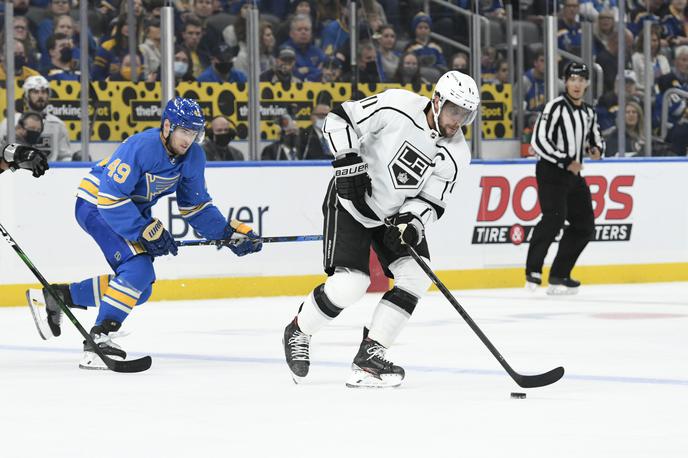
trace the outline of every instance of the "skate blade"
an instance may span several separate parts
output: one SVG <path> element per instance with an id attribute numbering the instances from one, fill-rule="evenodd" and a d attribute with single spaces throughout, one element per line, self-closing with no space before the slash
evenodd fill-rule
<path id="1" fill-rule="evenodd" d="M 31 289 L 26 292 L 27 301 L 35 324 L 40 337 L 44 340 L 48 340 L 53 337 L 53 335 L 48 322 L 45 303 L 41 300 L 43 296 L 41 290 L 33 290 Z"/>
<path id="2" fill-rule="evenodd" d="M 79 364 L 79 369 L 92 370 L 110 370 L 96 353 L 92 352 L 84 352 L 84 356 Z M 111 355 L 110 359 L 122 361 L 125 360 L 115 355 Z"/>
<path id="3" fill-rule="evenodd" d="M 346 382 L 346 386 L 350 388 L 395 388 L 400 386 L 403 379 L 401 376 L 395 374 L 385 375 L 377 377 L 363 370 L 353 370 L 349 378 Z"/>
<path id="4" fill-rule="evenodd" d="M 306 377 L 302 377 L 298 376 L 295 374 L 290 372 L 294 384 L 298 385 L 304 383 L 306 379 Z"/>
<path id="5" fill-rule="evenodd" d="M 547 290 L 547 295 L 558 296 L 576 295 L 578 292 L 578 287 L 567 287 L 563 285 L 550 285 Z"/>
<path id="6" fill-rule="evenodd" d="M 536 292 L 540 286 L 539 284 L 530 282 L 526 282 L 525 287 L 526 290 L 532 292 Z"/>

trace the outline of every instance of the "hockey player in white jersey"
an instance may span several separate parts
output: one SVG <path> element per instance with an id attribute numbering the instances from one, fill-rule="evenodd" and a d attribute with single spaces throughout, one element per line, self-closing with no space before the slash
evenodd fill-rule
<path id="1" fill-rule="evenodd" d="M 357 101 L 348 101 L 334 108 L 324 123 L 323 132 L 334 155 L 334 178 L 329 184 L 323 205 L 324 221 L 324 268 L 329 277 L 304 299 L 295 318 L 285 327 L 283 341 L 286 359 L 295 382 L 299 383 L 308 373 L 310 364 L 309 355 L 311 337 L 346 308 L 361 299 L 369 285 L 369 253 L 372 245 L 387 276 L 394 279 L 394 287 L 385 293 L 375 309 L 370 324 L 352 364 L 352 373 L 346 384 L 350 387 L 394 387 L 400 385 L 405 374 L 402 368 L 385 359 L 386 350 L 392 345 L 430 285 L 430 280 L 408 253 L 406 245 L 412 245 L 426 261 L 430 258 L 424 228 L 441 217 L 461 169 L 470 164 L 470 151 L 460 128 L 473 122 L 479 106 L 479 92 L 474 79 L 457 71 L 449 71 L 438 80 L 432 100 L 405 90 L 394 89 Z"/>

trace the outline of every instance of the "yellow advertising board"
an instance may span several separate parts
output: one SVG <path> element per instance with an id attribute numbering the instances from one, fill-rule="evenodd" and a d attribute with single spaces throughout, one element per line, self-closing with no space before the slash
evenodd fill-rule
<path id="1" fill-rule="evenodd" d="M 160 105 L 161 91 L 159 83 L 100 82 L 92 84 L 89 99 L 89 114 L 92 132 L 91 141 L 120 141 L 140 131 L 160 125 L 161 109 Z M 351 85 L 347 83 L 302 83 L 289 85 L 285 87 L 280 84 L 260 83 L 261 101 L 261 138 L 265 140 L 278 139 L 280 130 L 279 121 L 282 116 L 289 115 L 302 128 L 310 125 L 310 114 L 316 103 L 325 103 L 331 106 L 351 98 Z M 248 135 L 248 90 L 246 84 L 194 83 L 181 83 L 176 87 L 178 95 L 194 98 L 198 100 L 207 119 L 220 115 L 225 115 L 237 125 L 237 139 L 246 139 Z M 487 139 L 512 138 L 514 133 L 511 118 L 511 86 L 486 84 L 482 88 L 482 125 L 483 137 Z M 76 82 L 51 82 L 52 92 L 48 111 L 64 120 L 72 141 L 79 141 L 81 131 L 80 106 L 80 84 Z M 390 88 L 402 87 L 428 97 L 432 96 L 432 85 L 423 85 L 418 87 L 389 84 L 359 85 L 362 96 L 368 96 Z M 22 89 L 16 87 L 17 110 L 22 110 Z M 4 117 L 5 90 L 0 87 L 0 106 Z"/>

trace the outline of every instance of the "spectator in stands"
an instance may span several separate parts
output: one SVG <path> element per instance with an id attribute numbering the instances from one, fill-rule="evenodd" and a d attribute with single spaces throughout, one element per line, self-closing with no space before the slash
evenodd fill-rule
<path id="1" fill-rule="evenodd" d="M 136 52 L 135 58 L 136 72 L 135 74 L 131 62 L 131 55 L 127 54 L 122 57 L 118 72 L 112 74 L 108 77 L 107 81 L 135 81 L 141 81 L 143 73 L 142 59 L 140 54 Z"/>
<path id="2" fill-rule="evenodd" d="M 202 145 L 208 161 L 243 161 L 244 157 L 241 151 L 234 147 L 230 146 L 230 142 L 236 137 L 236 127 L 232 121 L 223 115 L 217 115 L 210 121 L 209 126 L 206 130 L 206 137 Z"/>
<path id="3" fill-rule="evenodd" d="M 322 2 L 317 4 L 311 0 L 298 0 L 291 2 L 290 13 L 285 20 L 280 23 L 276 30 L 276 42 L 283 43 L 289 39 L 290 25 L 293 19 L 297 15 L 304 15 L 311 18 L 311 22 L 314 28 L 312 32 L 314 36 L 321 36 L 321 42 L 323 38 L 320 34 L 324 32 L 320 27 L 321 23 L 329 24 L 332 21 L 339 19 L 340 3 L 346 3 L 346 0 L 332 0 L 326 3 Z M 321 5 L 326 5 L 332 10 L 334 15 L 331 19 L 320 16 L 318 7 Z M 321 49 L 327 47 L 321 43 Z"/>
<path id="4" fill-rule="evenodd" d="M 357 70 L 358 68 L 358 82 L 362 84 L 372 84 L 381 82 L 378 69 L 376 48 L 370 41 L 366 41 L 359 44 L 358 49 Z M 352 81 L 352 73 L 351 75 L 342 77 L 346 81 Z"/>
<path id="5" fill-rule="evenodd" d="M 509 69 L 508 62 L 504 59 L 499 59 L 496 64 L 496 71 L 494 80 L 492 80 L 492 83 L 497 84 L 510 84 L 509 77 Z"/>
<path id="6" fill-rule="evenodd" d="M 411 84 L 415 86 L 418 86 L 422 84 L 429 84 L 429 81 L 422 77 L 420 73 L 420 67 L 418 58 L 413 52 L 408 52 L 402 55 L 399 67 L 398 67 L 392 80 L 393 83 L 402 84 Z"/>
<path id="7" fill-rule="evenodd" d="M 41 114 L 31 111 L 27 111 L 19 115 L 15 127 L 15 143 L 23 144 L 33 146 L 42 151 L 40 147 L 40 138 L 43 132 L 44 124 Z M 5 128 L 3 133 L 2 142 L 0 145 L 0 149 L 4 149 L 8 142 L 6 136 L 6 121 L 5 124 Z"/>
<path id="8" fill-rule="evenodd" d="M 15 77 L 20 84 L 30 76 L 41 75 L 38 71 L 27 66 L 27 60 L 23 44 L 19 41 L 15 41 L 14 57 L 15 73 Z M 6 77 L 4 39 L 0 45 L 0 57 L 1 61 L 0 70 L 0 81 L 5 81 Z"/>
<path id="9" fill-rule="evenodd" d="M 612 13 L 612 17 L 618 14 L 618 9 L 614 0 L 580 0 L 580 14 L 582 18 L 595 22 L 604 11 L 608 11 Z"/>
<path id="10" fill-rule="evenodd" d="M 666 56 L 660 53 L 660 49 L 661 29 L 659 25 L 653 24 L 651 28 L 651 55 L 653 82 L 657 80 L 660 76 L 667 74 L 671 72 L 671 67 Z M 640 89 L 644 90 L 645 75 L 644 40 L 644 34 L 639 34 L 636 40 L 635 51 L 632 56 L 632 64 L 633 70 L 637 76 Z"/>
<path id="11" fill-rule="evenodd" d="M 290 115 L 284 115 L 279 118 L 280 130 L 280 135 L 278 140 L 265 147 L 261 153 L 261 160 L 299 160 L 299 143 L 300 139 L 299 132 L 299 128 Z"/>
<path id="12" fill-rule="evenodd" d="M 75 22 L 70 15 L 60 15 L 55 18 L 54 25 L 54 33 L 63 33 L 72 40 L 72 59 L 76 61 L 80 61 L 80 31 Z M 90 65 L 92 63 L 93 57 L 96 53 L 97 47 L 96 42 L 89 32 L 88 37 L 89 63 Z M 42 61 L 49 65 L 49 60 L 43 61 L 43 55 L 42 57 Z"/>
<path id="13" fill-rule="evenodd" d="M 609 9 L 603 9 L 597 16 L 593 24 L 593 50 L 596 55 L 601 49 L 606 48 L 610 36 L 617 34 L 617 32 L 613 10 Z"/>
<path id="14" fill-rule="evenodd" d="M 247 38 L 247 23 L 248 13 L 250 9 L 251 3 L 247 1 L 242 1 L 242 6 L 240 10 L 240 15 L 236 18 L 236 22 L 225 27 L 222 33 L 224 41 L 230 46 L 236 50 L 236 56 L 234 60 L 234 68 L 244 73 L 248 73 L 249 65 Z"/>
<path id="15" fill-rule="evenodd" d="M 189 82 L 196 81 L 193 75 L 191 62 L 192 62 L 191 56 L 188 50 L 184 46 L 178 45 L 175 48 L 175 52 L 173 66 L 173 70 L 175 78 L 175 84 L 179 84 L 181 82 Z M 159 79 L 159 76 L 155 79 Z"/>
<path id="16" fill-rule="evenodd" d="M 139 45 L 139 51 L 143 59 L 143 68 L 144 72 L 143 76 L 146 81 L 156 81 L 158 72 L 161 62 L 161 25 L 159 20 L 153 18 L 145 21 L 145 27 L 146 38 L 144 42 Z"/>
<path id="17" fill-rule="evenodd" d="M 430 39 L 432 19 L 422 11 L 414 16 L 411 24 L 411 28 L 414 34 L 414 41 L 406 47 L 406 52 L 411 52 L 417 55 L 421 66 L 430 68 L 434 67 L 443 72 L 447 65 L 441 47 Z"/>
<path id="18" fill-rule="evenodd" d="M 578 19 L 579 7 L 579 0 L 565 0 L 559 16 L 558 27 L 558 47 L 571 53 L 579 55 L 580 53 L 582 37 L 580 23 Z"/>
<path id="19" fill-rule="evenodd" d="M 48 38 L 47 46 L 50 62 L 50 66 L 45 72 L 47 80 L 70 81 L 79 81 L 81 73 L 78 69 L 78 62 L 73 59 L 73 54 L 72 50 L 73 46 L 72 38 L 60 32 L 56 32 Z"/>
<path id="20" fill-rule="evenodd" d="M 191 59 L 192 74 L 196 79 L 200 76 L 204 69 L 200 56 L 198 52 L 198 48 L 203 30 L 201 21 L 194 15 L 188 15 L 183 24 L 181 32 L 182 44 L 189 52 Z"/>
<path id="21" fill-rule="evenodd" d="M 322 129 L 325 119 L 330 111 L 329 105 L 322 103 L 318 103 L 314 108 L 311 114 L 311 126 L 300 129 L 299 154 L 299 159 L 307 160 L 335 159 L 330 151 L 329 146 L 323 134 Z"/>
<path id="22" fill-rule="evenodd" d="M 541 112 L 545 105 L 545 71 L 546 63 L 545 63 L 544 49 L 540 49 L 534 54 L 533 65 L 523 76 L 522 81 L 522 92 L 524 100 L 524 109 L 528 112 Z"/>
<path id="23" fill-rule="evenodd" d="M 196 15 L 203 22 L 209 18 L 213 13 L 213 0 L 192 0 L 192 13 Z"/>
<path id="24" fill-rule="evenodd" d="M 615 125 L 605 138 L 606 144 L 605 156 L 609 157 L 611 156 L 640 155 L 644 154 L 645 137 L 643 131 L 643 111 L 640 105 L 637 101 L 631 100 L 626 102 L 625 115 L 625 153 L 619 154 L 618 134 L 618 130 Z"/>
<path id="25" fill-rule="evenodd" d="M 618 45 L 618 34 L 614 34 L 608 38 L 607 48 L 599 51 L 596 57 L 596 61 L 604 70 L 604 92 L 613 92 L 614 86 L 617 75 L 618 59 L 619 46 Z M 625 46 L 625 59 L 626 63 L 624 69 L 630 69 L 632 66 L 630 57 L 631 57 L 633 42 L 633 37 L 630 31 L 625 30 L 626 41 Z"/>
<path id="26" fill-rule="evenodd" d="M 225 43 L 219 43 L 212 54 L 211 60 L 211 64 L 197 79 L 198 82 L 233 83 L 246 83 L 248 77 L 244 73 L 233 68 L 233 60 L 235 56 L 234 49 Z"/>
<path id="27" fill-rule="evenodd" d="M 668 124 L 669 130 L 666 139 L 667 142 L 671 143 L 672 151 L 677 155 L 685 156 L 687 151 L 688 143 L 688 100 L 675 94 L 668 99 Z M 671 88 L 677 88 L 688 92 L 688 44 L 677 48 L 675 52 L 674 66 L 671 72 L 658 78 L 657 83 L 658 93 L 655 102 L 655 110 L 653 116 L 653 125 L 660 126 L 661 113 L 664 93 Z"/>
<path id="28" fill-rule="evenodd" d="M 72 155 L 70 148 L 69 138 L 65 123 L 55 115 L 48 113 L 47 108 L 49 103 L 50 91 L 49 83 L 41 74 L 28 77 L 22 86 L 23 92 L 24 108 L 23 112 L 32 111 L 40 114 L 43 119 L 43 127 L 42 134 L 36 144 L 39 149 L 44 150 L 48 153 L 48 161 L 70 161 Z M 7 121 L 5 118 L 0 124 L 0 138 L 7 136 Z M 19 119 L 22 113 L 18 112 L 15 115 L 15 124 Z"/>
<path id="29" fill-rule="evenodd" d="M 321 34 L 321 48 L 327 56 L 332 56 L 343 48 L 348 45 L 350 37 L 349 28 L 349 10 L 345 1 L 337 0 L 334 2 L 338 12 L 338 19 L 330 22 L 323 27 Z"/>
<path id="30" fill-rule="evenodd" d="M 393 76 L 399 64 L 400 58 L 400 53 L 395 49 L 396 45 L 396 33 L 391 25 L 383 25 L 379 30 L 380 37 L 377 41 L 377 58 L 378 68 L 380 72 L 381 82 L 388 82 Z"/>
<path id="31" fill-rule="evenodd" d="M 687 0 L 671 0 L 668 13 L 661 19 L 661 24 L 664 34 L 663 38 L 666 39 L 669 46 L 674 47 L 688 44 L 688 37 L 686 33 L 686 28 L 688 21 L 685 13 L 687 2 Z"/>
<path id="32" fill-rule="evenodd" d="M 290 27 L 290 39 L 282 46 L 288 46 L 293 48 L 296 53 L 296 64 L 295 75 L 305 81 L 320 81 L 322 73 L 322 63 L 326 56 L 323 51 L 312 43 L 312 24 L 309 16 L 301 15 L 297 15 L 292 20 Z"/>
<path id="33" fill-rule="evenodd" d="M 91 71 L 91 76 L 93 81 L 104 81 L 110 76 L 118 73 L 123 56 L 129 53 L 128 42 L 128 28 L 126 16 L 119 16 L 116 23 L 113 36 L 109 39 L 103 42 L 97 51 Z"/>
<path id="34" fill-rule="evenodd" d="M 343 66 L 342 62 L 339 58 L 335 57 L 328 57 L 323 61 L 322 76 L 321 82 L 326 83 L 331 83 L 340 82 L 343 80 L 342 77 Z"/>
<path id="35" fill-rule="evenodd" d="M 630 18 L 631 20 L 627 27 L 635 36 L 639 36 L 642 31 L 644 21 L 650 21 L 653 23 L 659 24 L 661 20 L 668 12 L 668 3 L 663 0 L 645 0 L 640 2 L 631 12 Z"/>
<path id="36" fill-rule="evenodd" d="M 38 68 L 37 44 L 36 40 L 31 32 L 28 19 L 24 16 L 15 16 L 13 22 L 14 36 L 16 40 L 21 42 L 24 46 L 25 53 L 27 57 L 27 65 L 31 68 Z"/>
<path id="37" fill-rule="evenodd" d="M 371 39 L 378 35 L 382 26 L 387 23 L 387 18 L 383 7 L 377 0 L 362 0 L 358 9 L 358 15 L 359 27 L 365 28 L 367 29 L 366 38 Z"/>
<path id="38" fill-rule="evenodd" d="M 497 66 L 497 62 L 499 58 L 498 53 L 496 48 L 492 46 L 487 46 L 482 49 L 481 56 L 481 79 L 484 81 L 491 81 L 496 78 Z"/>
<path id="39" fill-rule="evenodd" d="M 602 135 L 607 135 L 611 130 L 615 128 L 617 123 L 618 99 L 619 86 L 618 81 L 614 83 L 614 92 L 605 92 L 598 100 L 596 111 L 598 115 L 598 121 Z M 624 86 L 626 101 L 635 101 L 639 103 L 640 99 L 638 96 L 636 76 L 632 70 L 625 70 L 624 74 L 625 78 Z"/>
<path id="40" fill-rule="evenodd" d="M 260 72 L 264 72 L 272 68 L 275 63 L 275 58 L 276 42 L 272 24 L 268 22 L 263 22 L 260 27 L 260 35 L 261 39 L 260 44 L 260 53 L 259 57 L 260 63 Z"/>
<path id="41" fill-rule="evenodd" d="M 47 41 L 50 35 L 52 35 L 54 31 L 54 20 L 57 16 L 69 14 L 71 6 L 71 0 L 50 0 L 47 11 L 47 16 L 38 25 L 36 38 L 38 42 L 39 50 L 43 53 L 47 52 Z"/>
<path id="42" fill-rule="evenodd" d="M 458 52 L 453 55 L 450 61 L 450 70 L 458 71 L 465 74 L 469 74 L 470 70 L 469 62 L 469 58 L 467 54 L 463 52 Z"/>
<path id="43" fill-rule="evenodd" d="M 293 74 L 296 55 L 294 49 L 289 47 L 285 47 L 280 49 L 273 68 L 261 74 L 260 77 L 260 82 L 280 83 L 285 84 L 298 83 L 303 82 Z"/>

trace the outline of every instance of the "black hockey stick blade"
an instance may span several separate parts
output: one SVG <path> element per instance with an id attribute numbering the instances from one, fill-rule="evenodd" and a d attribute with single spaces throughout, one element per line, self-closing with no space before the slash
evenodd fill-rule
<path id="1" fill-rule="evenodd" d="M 556 382 L 562 378 L 565 372 L 564 368 L 560 366 L 545 373 L 536 375 L 523 375 L 516 373 L 510 374 L 516 383 L 523 388 L 535 388 L 550 385 Z"/>
<path id="2" fill-rule="evenodd" d="M 409 253 L 451 304 L 457 311 L 507 372 L 518 385 L 523 388 L 532 388 L 546 386 L 552 384 L 561 379 L 564 374 L 564 367 L 559 367 L 545 373 L 537 375 L 523 375 L 513 370 L 501 354 L 473 320 L 461 305 L 441 281 L 427 264 L 417 253 L 413 247 L 408 246 Z"/>
<path id="3" fill-rule="evenodd" d="M 60 295 L 54 292 L 52 287 L 34 265 L 28 257 L 18 245 L 4 227 L 0 223 L 0 233 L 23 261 L 42 285 L 57 302 L 63 312 L 69 319 L 109 369 L 115 372 L 130 373 L 141 372 L 150 368 L 153 360 L 148 356 L 135 360 L 122 361 L 114 360 L 105 355 L 99 347 L 95 343 L 90 335 L 83 327 L 73 314 L 69 308 L 62 300 Z"/>

